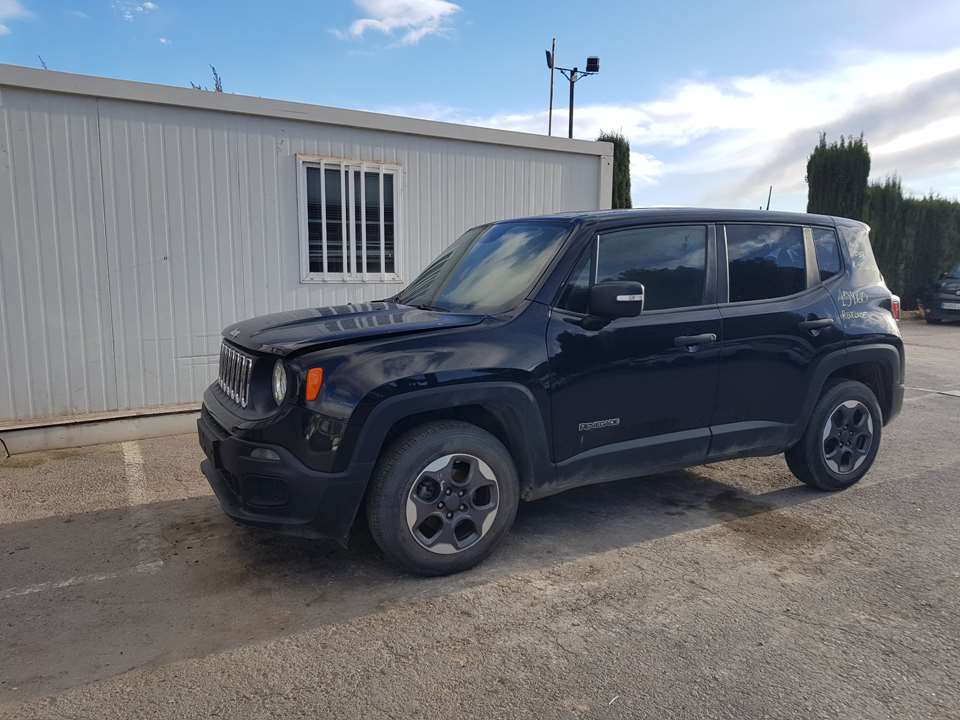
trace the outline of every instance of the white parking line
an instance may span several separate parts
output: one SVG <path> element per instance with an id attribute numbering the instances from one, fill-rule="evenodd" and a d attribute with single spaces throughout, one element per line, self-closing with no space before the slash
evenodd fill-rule
<path id="1" fill-rule="evenodd" d="M 132 507 L 146 503 L 146 491 L 144 469 L 144 463 L 139 442 L 135 441 L 122 442 L 121 448 L 123 456 L 128 502 Z"/>
<path id="2" fill-rule="evenodd" d="M 960 397 L 960 390 L 941 390 L 911 386 L 903 386 L 909 390 L 914 390 L 934 394 L 946 395 L 953 397 Z"/>
<path id="3" fill-rule="evenodd" d="M 10 588 L 0 592 L 0 601 L 22 596 L 70 587 L 92 584 L 122 577 L 145 574 L 152 574 L 158 572 L 164 566 L 164 561 L 159 559 L 151 561 L 140 563 L 133 567 L 125 570 L 116 572 L 76 576 L 62 580 L 45 582 L 26 586 Z"/>
<path id="4" fill-rule="evenodd" d="M 121 443 L 125 474 L 127 502 L 133 522 L 136 535 L 136 556 L 141 562 L 157 551 L 150 548 L 150 540 L 147 535 L 147 530 L 153 515 L 149 506 L 146 480 L 145 465 L 140 443 L 136 440 Z"/>

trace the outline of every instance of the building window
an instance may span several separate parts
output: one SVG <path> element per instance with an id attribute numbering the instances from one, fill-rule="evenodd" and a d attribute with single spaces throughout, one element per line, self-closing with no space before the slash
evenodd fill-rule
<path id="1" fill-rule="evenodd" d="M 300 200 L 301 250 L 302 280 L 306 282 L 400 282 L 397 249 L 399 242 L 399 168 L 391 165 L 302 156 L 298 157 Z"/>

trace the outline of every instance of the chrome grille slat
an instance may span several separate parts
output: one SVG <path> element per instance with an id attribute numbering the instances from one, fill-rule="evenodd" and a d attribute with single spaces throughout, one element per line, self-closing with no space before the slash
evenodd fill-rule
<path id="1" fill-rule="evenodd" d="M 250 397 L 250 384 L 252 377 L 252 368 L 255 358 L 239 351 L 223 342 L 221 346 L 217 384 L 227 397 L 242 407 L 247 407 Z"/>

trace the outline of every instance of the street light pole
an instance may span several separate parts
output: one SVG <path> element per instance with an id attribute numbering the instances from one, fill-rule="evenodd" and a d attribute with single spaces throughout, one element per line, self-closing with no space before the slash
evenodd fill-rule
<path id="1" fill-rule="evenodd" d="M 551 73 L 554 68 L 560 71 L 563 76 L 568 80 L 569 84 L 568 130 L 568 137 L 573 138 L 574 96 L 574 87 L 576 82 L 586 76 L 597 74 L 599 71 L 599 58 L 592 56 L 587 58 L 587 67 L 586 71 L 580 71 L 578 67 L 570 68 L 555 67 L 555 63 L 552 62 L 552 57 L 548 51 L 548 63 L 551 67 Z"/>
<path id="2" fill-rule="evenodd" d="M 554 88 L 554 67 L 556 59 L 556 38 L 552 38 L 551 50 L 547 57 L 548 65 L 550 69 L 550 84 L 549 101 L 548 124 L 548 136 L 552 136 L 552 119 Z"/>

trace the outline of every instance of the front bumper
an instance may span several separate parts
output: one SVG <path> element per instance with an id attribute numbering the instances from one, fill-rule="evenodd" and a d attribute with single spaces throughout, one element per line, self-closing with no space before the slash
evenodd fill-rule
<path id="1" fill-rule="evenodd" d="M 960 319 L 960 296 L 947 296 L 926 299 L 921 304 L 925 317 L 936 319 L 953 320 Z"/>
<path id="2" fill-rule="evenodd" d="M 311 469 L 285 448 L 279 445 L 248 441 L 231 434 L 217 423 L 204 405 L 198 423 L 199 441 L 206 458 L 201 464 L 201 470 L 209 482 L 225 513 L 238 522 L 305 537 L 331 539 L 345 546 L 372 469 L 372 464 L 354 463 L 343 473 L 326 473 Z M 257 449 L 274 453 L 275 459 L 260 459 L 252 452 Z"/>

